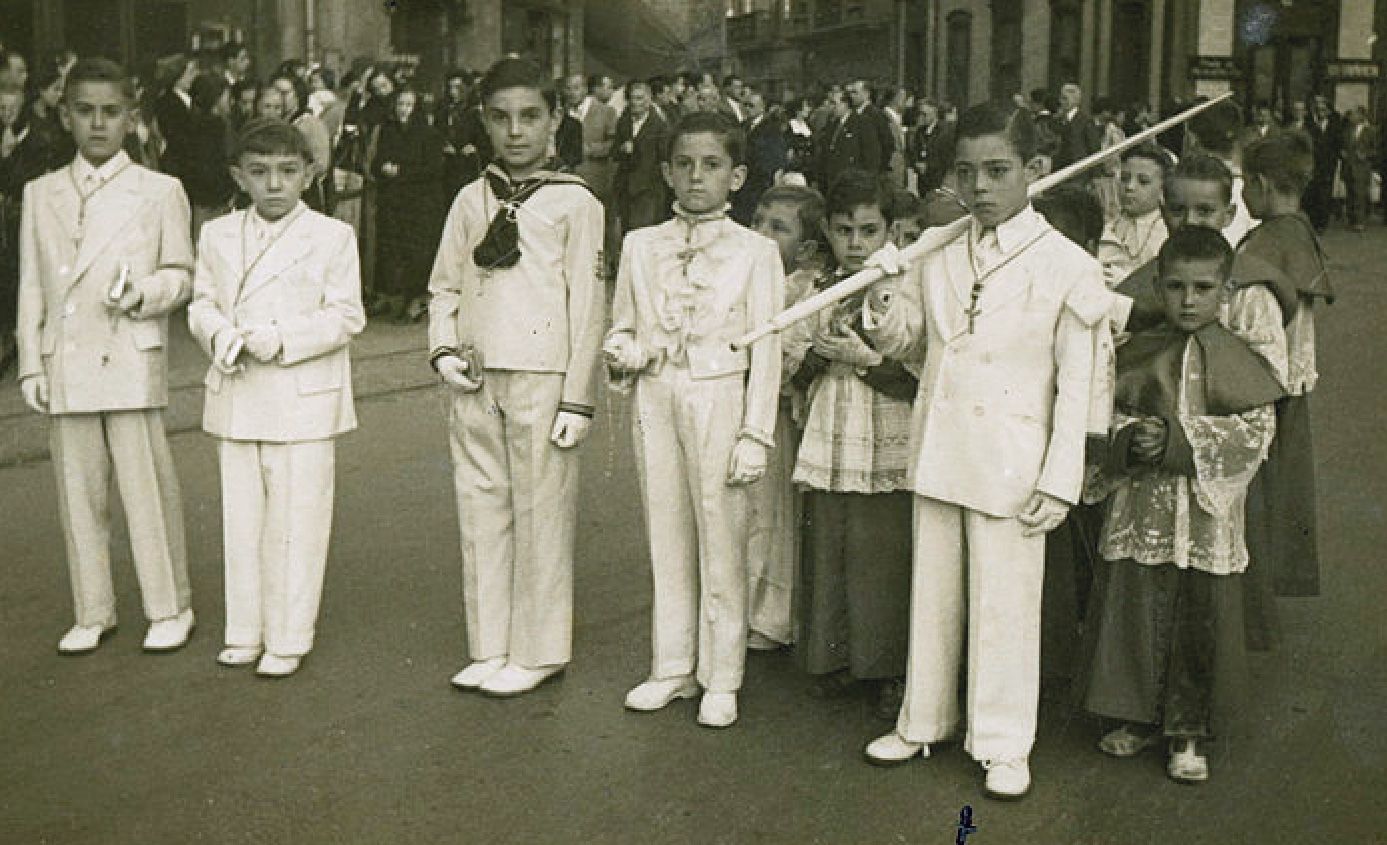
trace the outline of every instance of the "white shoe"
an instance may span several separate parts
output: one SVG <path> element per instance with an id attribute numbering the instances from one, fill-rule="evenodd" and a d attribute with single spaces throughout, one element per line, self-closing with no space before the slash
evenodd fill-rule
<path id="1" fill-rule="evenodd" d="M 297 656 L 281 656 L 265 653 L 260 659 L 256 669 L 256 674 L 263 677 L 276 678 L 288 677 L 300 669 L 302 658 Z"/>
<path id="2" fill-rule="evenodd" d="M 221 650 L 215 659 L 218 664 L 227 667 L 242 667 L 254 664 L 262 656 L 264 649 L 259 646 L 248 647 L 236 646 L 228 646 Z"/>
<path id="3" fill-rule="evenodd" d="M 991 760 L 983 762 L 983 766 L 986 771 L 984 792 L 988 797 L 999 800 L 1018 800 L 1027 794 L 1030 788 L 1031 780 L 1027 757 L 1004 760 Z"/>
<path id="4" fill-rule="evenodd" d="M 1198 753 L 1195 740 L 1171 740 L 1167 768 L 1168 776 L 1176 782 L 1189 785 L 1201 784 L 1209 780 L 1209 770 L 1207 757 Z"/>
<path id="5" fill-rule="evenodd" d="M 895 730 L 870 742 L 863 751 L 868 762 L 878 766 L 886 767 L 900 765 L 907 762 L 917 756 L 928 758 L 930 749 L 926 743 L 914 742 L 905 739 Z"/>
<path id="6" fill-rule="evenodd" d="M 505 666 L 506 660 L 502 656 L 472 663 L 454 675 L 451 679 L 452 685 L 461 689 L 472 690 L 479 688 L 486 680 Z"/>
<path id="7" fill-rule="evenodd" d="M 111 625 L 103 625 L 87 626 L 75 625 L 61 638 L 58 647 L 59 653 L 65 655 L 78 655 L 90 653 L 96 650 L 102 640 L 113 632 L 116 626 L 113 622 Z"/>
<path id="8" fill-rule="evenodd" d="M 645 712 L 660 710 L 676 699 L 688 699 L 697 696 L 700 691 L 700 687 L 693 675 L 687 675 L 666 679 L 649 679 L 629 691 L 625 699 L 625 707 L 631 710 Z"/>
<path id="9" fill-rule="evenodd" d="M 533 690 L 546 680 L 560 674 L 567 666 L 563 664 L 533 668 L 524 667 L 514 664 L 507 664 L 489 677 L 479 687 L 480 691 L 489 696 L 501 698 L 514 697 Z"/>
<path id="10" fill-rule="evenodd" d="M 152 622 L 143 643 L 143 649 L 148 652 L 165 652 L 177 650 L 187 643 L 195 624 L 194 612 L 188 608 L 173 617 Z"/>
<path id="11" fill-rule="evenodd" d="M 784 648 L 786 644 L 776 640 L 758 631 L 749 631 L 747 638 L 747 649 L 754 651 L 776 651 Z"/>
<path id="12" fill-rule="evenodd" d="M 714 692 L 708 691 L 703 694 L 700 704 L 697 720 L 700 725 L 713 728 L 725 728 L 731 726 L 737 720 L 737 698 L 736 693 L 726 692 Z"/>

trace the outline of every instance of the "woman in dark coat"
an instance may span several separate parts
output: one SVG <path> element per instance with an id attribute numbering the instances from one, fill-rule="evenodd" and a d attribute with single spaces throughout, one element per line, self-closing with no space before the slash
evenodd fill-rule
<path id="1" fill-rule="evenodd" d="M 230 109 L 229 89 L 221 76 L 201 75 L 192 83 L 191 90 L 192 109 L 186 140 L 188 155 L 184 171 L 180 176 L 192 210 L 193 234 L 195 239 L 203 223 L 230 210 L 236 187 L 229 174 L 229 132 L 226 117 Z"/>
<path id="2" fill-rule="evenodd" d="M 418 93 L 406 87 L 395 95 L 391 119 L 382 124 L 370 172 L 376 186 L 377 243 L 375 288 L 378 298 L 373 311 L 412 321 L 421 318 L 427 308 L 427 283 L 440 235 L 442 218 L 443 138 L 428 124 L 420 107 Z"/>

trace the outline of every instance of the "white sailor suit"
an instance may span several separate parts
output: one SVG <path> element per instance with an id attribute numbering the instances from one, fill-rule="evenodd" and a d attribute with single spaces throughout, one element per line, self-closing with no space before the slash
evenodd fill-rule
<path id="1" fill-rule="evenodd" d="M 214 365 L 207 372 L 203 428 L 218 439 L 223 502 L 227 616 L 225 643 L 234 647 L 263 647 L 270 655 L 300 657 L 312 648 L 329 546 L 335 479 L 334 438 L 355 428 L 348 342 L 364 328 L 356 241 L 351 226 L 300 205 L 277 221 L 266 221 L 251 208 L 207 222 L 201 233 L 189 322 L 194 336 L 210 357 L 218 334 L 274 325 L 283 347 L 276 359 L 262 364 L 244 351 L 237 360 L 240 371 L 228 375 Z"/>
<path id="2" fill-rule="evenodd" d="M 514 266 L 480 270 L 472 256 L 500 206 L 489 179 L 511 180 L 494 164 L 484 176 L 461 189 L 451 206 L 430 280 L 429 339 L 431 350 L 475 349 L 485 369 L 481 389 L 469 394 L 450 388 L 450 442 L 460 524 L 466 628 L 470 655 L 475 662 L 507 657 L 511 663 L 531 669 L 568 664 L 571 657 L 573 557 L 577 515 L 579 453 L 550 442 L 554 423 L 559 411 L 592 415 L 606 304 L 601 262 L 604 227 L 604 208 L 577 177 L 543 172 L 535 175 L 546 181 L 515 211 L 519 256 Z"/>
<path id="3" fill-rule="evenodd" d="M 1038 701 L 1040 618 L 1045 536 L 1025 537 L 1017 515 L 1036 490 L 1072 504 L 1079 499 L 1096 347 L 1112 302 L 1097 262 L 1061 235 L 1029 206 L 991 232 L 980 232 L 976 220 L 966 233 L 911 268 L 884 313 L 869 312 L 872 334 L 883 354 L 897 358 L 925 344 L 927 355 L 914 410 L 912 487 L 915 492 L 915 546 L 907 691 L 896 730 L 905 741 L 931 743 L 952 737 L 959 726 L 957 671 L 966 633 L 968 668 L 965 749 L 978 761 L 1026 758 L 1034 741 Z"/>
<path id="4" fill-rule="evenodd" d="M 21 263 L 17 331 L 20 379 L 45 375 L 49 385 L 50 443 L 78 626 L 113 626 L 117 618 L 110 570 L 108 493 L 113 468 L 126 516 L 145 615 L 152 621 L 170 618 L 189 608 L 190 597 L 179 487 L 164 430 L 163 410 L 167 405 L 167 314 L 187 301 L 193 261 L 189 232 L 189 205 L 179 181 L 134 164 L 123 151 L 96 168 L 79 155 L 70 166 L 30 181 L 24 190 L 20 240 Z M 144 299 L 131 315 L 107 308 L 107 296 L 123 274 Z"/>

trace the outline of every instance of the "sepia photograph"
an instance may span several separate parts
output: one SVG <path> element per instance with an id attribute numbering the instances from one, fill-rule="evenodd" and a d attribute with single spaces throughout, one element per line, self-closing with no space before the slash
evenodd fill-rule
<path id="1" fill-rule="evenodd" d="M 0 845 L 602 845 L 1131 845 L 1336 842 L 1387 845 L 1387 440 L 1378 366 L 1387 358 L 1387 79 L 1387 0 L 0 0 Z"/>

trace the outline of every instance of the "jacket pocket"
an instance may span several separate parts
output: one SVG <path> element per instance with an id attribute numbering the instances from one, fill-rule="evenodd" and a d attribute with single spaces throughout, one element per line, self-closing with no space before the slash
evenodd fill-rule
<path id="1" fill-rule="evenodd" d="M 309 395 L 339 390 L 344 386 L 344 363 L 340 356 L 334 355 L 296 365 L 295 375 L 298 392 L 302 395 Z"/>
<path id="2" fill-rule="evenodd" d="M 164 344 L 161 327 L 157 321 L 147 320 L 133 321 L 132 332 L 135 347 L 140 350 L 149 350 L 161 348 Z"/>

